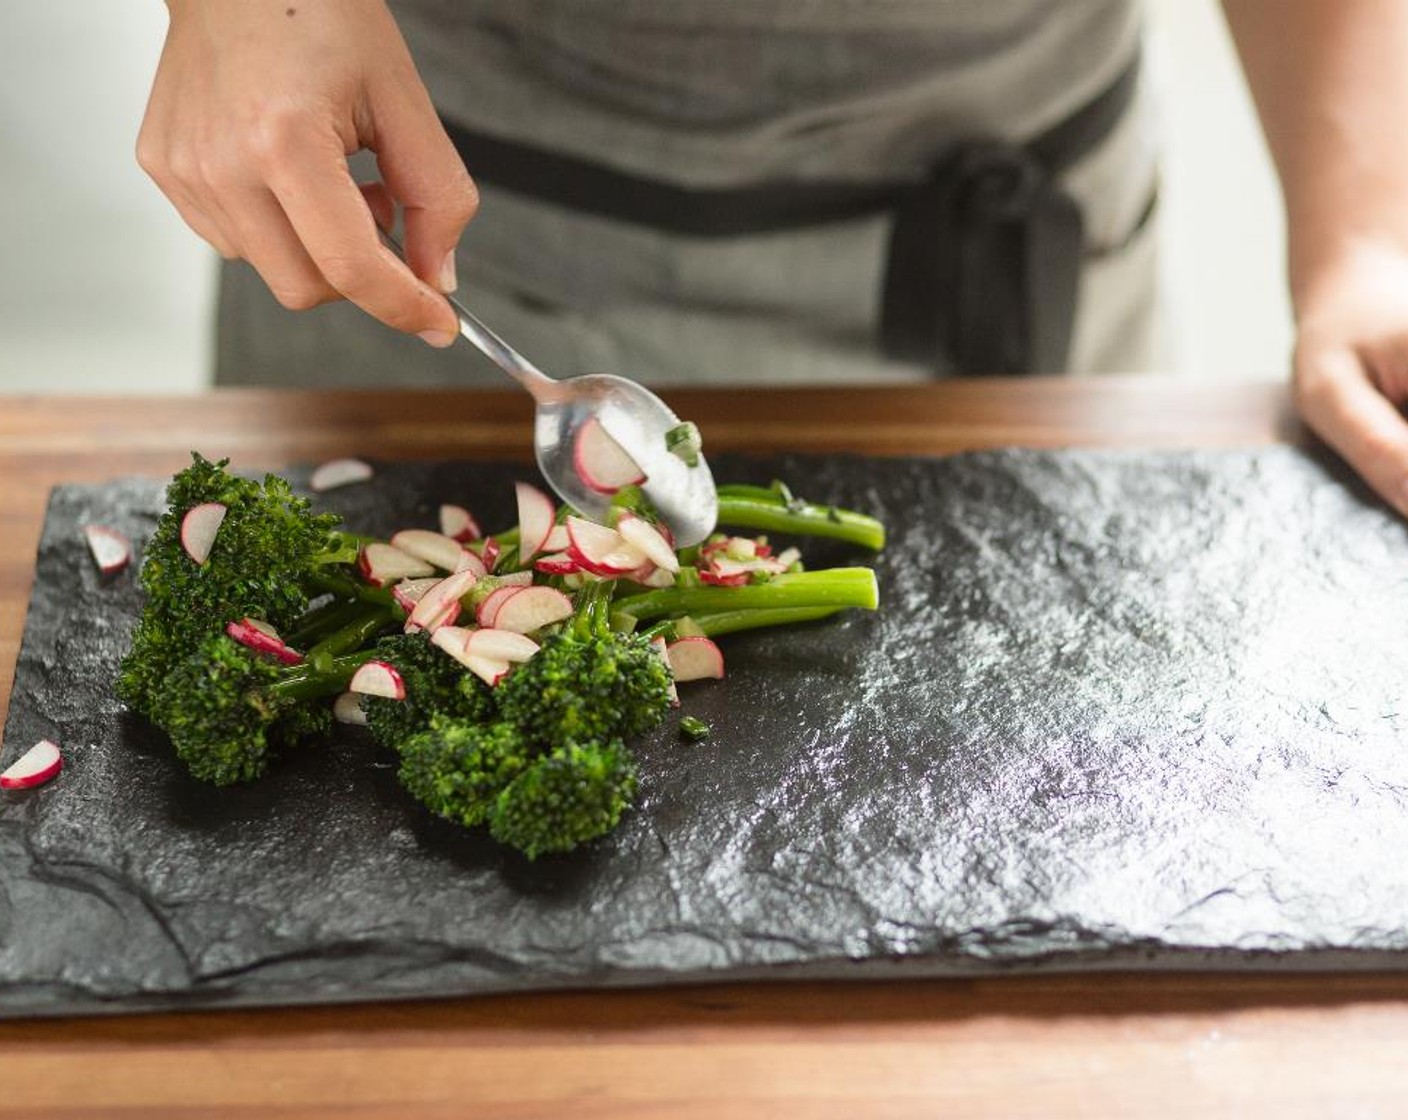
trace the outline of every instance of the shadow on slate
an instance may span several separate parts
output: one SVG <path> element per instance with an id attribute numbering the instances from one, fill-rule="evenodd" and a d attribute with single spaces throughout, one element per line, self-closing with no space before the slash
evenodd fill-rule
<path id="1" fill-rule="evenodd" d="M 79 526 L 96 520 L 145 540 L 159 511 L 161 484 L 145 480 L 58 489 L 52 496 L 4 743 L 5 764 L 41 736 L 63 742 L 68 767 L 49 788 L 0 797 L 0 1016 L 272 1004 L 747 978 L 904 977 L 1053 968 L 1400 968 L 1408 963 L 1408 743 L 1408 531 L 1330 463 L 1288 448 L 1226 453 L 990 452 L 939 460 L 799 459 L 719 461 L 720 478 L 791 478 L 801 491 L 878 514 L 892 538 L 879 563 L 883 610 L 799 629 L 726 638 L 729 679 L 686 687 L 684 710 L 715 725 L 709 743 L 683 745 L 670 725 L 641 745 L 641 801 L 615 835 L 573 855 L 529 863 L 486 839 L 433 820 L 397 787 L 393 760 L 356 729 L 288 758 L 261 782 L 222 792 L 186 778 L 159 732 L 121 712 L 109 686 L 139 604 L 133 572 L 104 580 L 87 557 Z M 360 532 L 433 524 L 440 501 L 464 501 L 495 525 L 511 522 L 511 466 L 405 464 L 382 467 L 373 483 L 320 497 Z M 811 547 L 814 561 L 860 559 L 841 547 Z"/>

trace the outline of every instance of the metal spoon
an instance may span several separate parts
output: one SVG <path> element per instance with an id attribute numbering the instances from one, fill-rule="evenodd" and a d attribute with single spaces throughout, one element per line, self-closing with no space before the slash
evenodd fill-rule
<path id="1" fill-rule="evenodd" d="M 574 442 L 583 425 L 593 418 L 633 459 L 647 478 L 640 486 L 673 535 L 677 548 L 698 544 L 714 530 L 719 504 L 711 471 L 701 454 L 692 467 L 667 447 L 666 434 L 681 424 L 679 418 L 653 392 L 627 378 L 600 373 L 558 380 L 543 373 L 453 297 L 446 297 L 459 317 L 460 333 L 536 399 L 534 446 L 537 463 L 545 479 L 562 500 L 591 519 L 604 520 L 612 499 L 586 485 L 574 463 Z M 388 235 L 387 240 L 401 253 L 401 246 Z"/>

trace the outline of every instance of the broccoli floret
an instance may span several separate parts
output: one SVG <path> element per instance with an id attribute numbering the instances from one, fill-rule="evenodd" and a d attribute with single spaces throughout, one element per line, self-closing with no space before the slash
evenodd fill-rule
<path id="1" fill-rule="evenodd" d="M 356 560 L 356 543 L 336 532 L 337 517 L 312 514 L 307 501 L 294 496 L 287 481 L 270 474 L 262 483 L 233 476 L 225 470 L 226 459 L 214 464 L 196 453 L 192 465 L 173 478 L 167 490 L 168 509 L 146 547 L 141 579 L 147 601 L 118 681 L 118 694 L 135 710 L 151 715 L 157 710 L 169 674 L 197 650 L 208 635 L 219 631 L 229 622 L 249 615 L 282 629 L 294 624 L 318 590 L 311 581 L 320 570 Z M 218 501 L 228 509 L 205 564 L 197 564 L 183 549 L 180 530 L 184 516 L 194 505 Z"/>
<path id="2" fill-rule="evenodd" d="M 251 780 L 265 772 L 271 752 L 325 732 L 330 726 L 330 711 L 312 700 L 339 690 L 354 671 L 356 658 L 337 662 L 325 673 L 315 674 L 305 667 L 288 667 L 250 652 L 222 634 L 211 636 L 174 668 L 159 695 L 152 716 L 169 735 L 178 756 L 196 778 L 219 785 Z"/>
<path id="3" fill-rule="evenodd" d="M 494 839 L 519 849 L 532 860 L 545 853 L 566 852 L 613 829 L 635 796 L 637 782 L 635 761 L 619 739 L 605 744 L 568 745 L 541 757 L 504 788 L 495 801 L 488 823 Z"/>
<path id="4" fill-rule="evenodd" d="M 643 733 L 657 725 L 669 709 L 671 676 L 668 668 L 645 638 L 611 631 L 608 624 L 610 585 L 604 583 L 590 585 L 581 592 L 577 614 L 566 628 L 546 639 L 531 660 L 516 668 L 497 688 L 496 695 L 501 715 L 521 727 L 527 736 L 548 750 L 573 744 L 602 743 Z"/>
<path id="5" fill-rule="evenodd" d="M 392 635 L 381 639 L 376 646 L 375 656 L 394 665 L 405 684 L 405 700 L 365 697 L 362 706 L 367 718 L 368 728 L 379 744 L 398 751 L 406 741 L 427 729 L 434 717 L 471 723 L 484 723 L 497 717 L 494 698 L 487 684 L 467 672 L 442 651 L 433 646 L 424 633 Z"/>
<path id="6" fill-rule="evenodd" d="M 400 744 L 401 764 L 398 777 L 407 790 L 435 814 L 467 827 L 485 822 L 499 793 L 533 761 L 535 755 L 516 727 L 506 722 L 476 723 L 435 716 L 427 729 Z"/>

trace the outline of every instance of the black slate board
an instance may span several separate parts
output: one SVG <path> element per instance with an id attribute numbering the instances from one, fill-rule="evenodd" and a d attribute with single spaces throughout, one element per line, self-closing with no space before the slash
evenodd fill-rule
<path id="1" fill-rule="evenodd" d="M 144 539 L 159 509 L 160 484 L 144 480 L 59 489 L 52 496 L 0 766 L 43 735 L 66 744 L 67 770 L 49 788 L 0 796 L 0 1016 L 315 1002 L 512 990 L 753 978 L 910 976 L 1040 968 L 1259 967 L 1398 968 L 1408 964 L 1408 744 L 1402 701 L 1408 657 L 1408 531 L 1326 461 L 1282 448 L 1242 453 L 982 453 L 941 460 L 788 459 L 721 462 L 720 476 L 765 481 L 774 475 L 884 518 L 893 540 L 878 564 L 884 610 L 789 632 L 728 638 L 729 679 L 685 688 L 686 710 L 714 723 L 712 742 L 685 746 L 669 727 L 642 745 L 643 797 L 619 833 L 585 851 L 535 864 L 429 817 L 398 789 L 391 760 L 357 731 L 288 759 L 259 784 L 219 792 L 185 778 L 158 732 L 122 713 L 108 686 L 139 603 L 131 573 L 104 580 L 88 561 L 78 526 L 96 520 Z M 387 465 L 373 483 L 320 498 L 364 532 L 430 523 L 440 501 L 468 501 L 491 523 L 506 523 L 512 466 Z M 835 546 L 811 551 L 830 563 L 857 558 Z"/>

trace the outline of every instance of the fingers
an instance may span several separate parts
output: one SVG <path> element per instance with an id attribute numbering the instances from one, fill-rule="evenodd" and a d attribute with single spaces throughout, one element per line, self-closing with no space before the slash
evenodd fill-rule
<path id="1" fill-rule="evenodd" d="M 360 184 L 360 189 L 378 227 L 389 234 L 394 229 L 396 214 L 395 202 L 384 184 L 377 182 Z"/>
<path id="2" fill-rule="evenodd" d="M 282 306 L 291 310 L 306 310 L 341 298 L 340 293 L 328 282 L 303 245 L 282 208 L 271 192 L 256 188 L 248 188 L 226 193 L 227 224 L 231 226 L 242 255 L 259 273 L 268 288 Z"/>
<path id="3" fill-rule="evenodd" d="M 457 288 L 454 253 L 465 227 L 478 209 L 478 192 L 439 120 L 422 86 L 400 87 L 385 92 L 375 108 L 377 161 L 391 193 L 403 208 L 406 258 L 415 274 L 445 293 Z"/>
<path id="4" fill-rule="evenodd" d="M 340 144 L 312 141 L 302 134 L 268 154 L 269 183 L 292 228 L 319 272 L 332 288 L 392 328 L 417 334 L 435 346 L 448 346 L 457 338 L 458 320 L 439 292 L 415 276 L 380 240 L 367 199 L 350 176 Z"/>
<path id="5" fill-rule="evenodd" d="M 1338 452 L 1387 503 L 1404 515 L 1408 515 L 1408 423 L 1395 405 L 1374 384 L 1358 356 L 1348 350 L 1337 348 L 1297 354 L 1296 393 L 1298 407 L 1311 428 Z"/>

